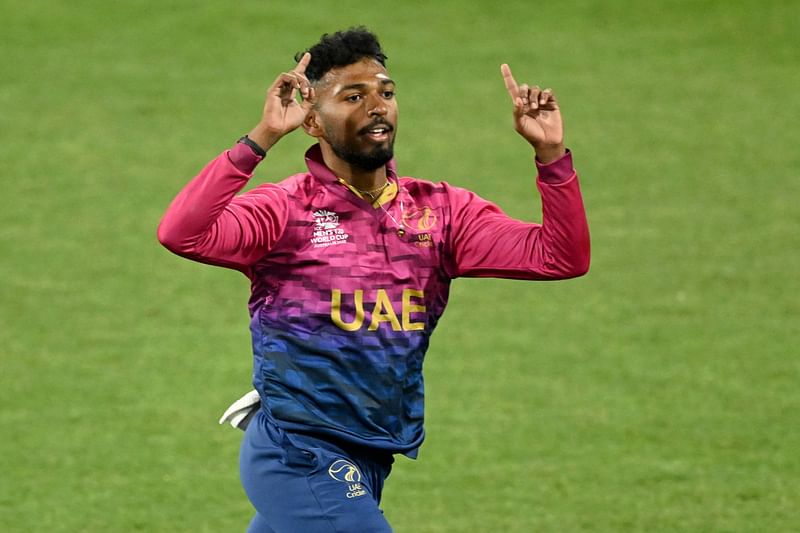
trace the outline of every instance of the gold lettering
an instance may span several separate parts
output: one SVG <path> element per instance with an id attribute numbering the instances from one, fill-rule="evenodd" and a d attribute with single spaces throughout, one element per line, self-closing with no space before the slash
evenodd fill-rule
<path id="1" fill-rule="evenodd" d="M 342 320 L 341 311 L 341 290 L 337 289 L 333 289 L 331 299 L 331 318 L 334 324 L 346 331 L 356 331 L 362 327 L 365 316 L 363 305 L 363 290 L 355 290 L 354 295 L 355 316 L 352 322 L 347 323 Z"/>
<path id="2" fill-rule="evenodd" d="M 426 305 L 412 304 L 411 298 L 424 298 L 424 292 L 420 290 L 410 289 L 407 288 L 403 290 L 402 297 L 402 321 L 403 329 L 407 331 L 424 330 L 424 322 L 411 322 L 411 313 L 422 313 L 426 312 Z"/>
<path id="3" fill-rule="evenodd" d="M 412 321 L 412 313 L 426 313 L 426 307 L 424 303 L 424 291 L 406 288 L 402 293 L 402 307 L 401 322 L 385 289 L 377 290 L 368 330 L 373 331 L 377 330 L 382 322 L 389 322 L 393 331 L 419 331 L 425 329 L 425 321 Z M 342 291 L 338 289 L 332 289 L 330 314 L 332 322 L 342 330 L 351 332 L 357 331 L 363 327 L 365 321 L 364 298 L 364 291 L 360 289 L 354 290 L 353 297 L 354 314 L 352 321 L 346 322 L 342 316 Z"/>
<path id="4" fill-rule="evenodd" d="M 377 330 L 381 322 L 390 322 L 393 330 L 398 332 L 402 329 L 385 289 L 379 289 L 377 292 L 375 306 L 372 313 L 371 323 L 368 329 L 370 331 Z"/>

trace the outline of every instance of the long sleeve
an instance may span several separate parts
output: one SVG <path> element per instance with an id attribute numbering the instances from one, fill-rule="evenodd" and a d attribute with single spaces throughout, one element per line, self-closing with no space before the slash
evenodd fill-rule
<path id="1" fill-rule="evenodd" d="M 280 237 L 285 226 L 287 215 L 287 195 L 283 189 L 273 184 L 262 185 L 240 196 L 235 196 L 247 183 L 258 160 L 252 160 L 244 150 L 250 150 L 245 145 L 237 145 L 231 150 L 223 153 L 209 163 L 174 199 L 162 219 L 158 229 L 158 239 L 169 250 L 179 255 L 202 262 L 236 269 L 248 273 L 251 265 L 266 254 Z"/>
<path id="2" fill-rule="evenodd" d="M 539 171 L 537 186 L 542 198 L 542 224 L 526 223 L 509 217 L 495 205 L 466 190 L 451 189 L 452 227 L 449 243 L 451 277 L 494 277 L 520 279 L 564 279 L 584 275 L 589 269 L 590 247 L 588 226 L 577 175 L 572 166 L 571 154 L 567 153 L 564 157 L 547 165 L 536 163 Z"/>

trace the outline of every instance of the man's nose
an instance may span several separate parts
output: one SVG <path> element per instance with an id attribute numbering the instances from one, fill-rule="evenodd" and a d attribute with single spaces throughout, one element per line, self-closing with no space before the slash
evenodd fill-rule
<path id="1" fill-rule="evenodd" d="M 388 108 L 384 99 L 379 95 L 371 95 L 368 100 L 368 116 L 383 116 L 387 114 Z"/>

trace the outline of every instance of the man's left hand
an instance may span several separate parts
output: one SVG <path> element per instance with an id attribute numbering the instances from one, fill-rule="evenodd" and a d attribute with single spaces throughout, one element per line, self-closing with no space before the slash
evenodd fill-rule
<path id="1" fill-rule="evenodd" d="M 503 63 L 501 70 L 506 87 L 511 97 L 514 108 L 513 113 L 516 131 L 534 147 L 538 159 L 543 163 L 548 163 L 557 159 L 566 153 L 563 142 L 563 125 L 559 107 L 555 96 L 551 89 L 540 90 L 539 86 L 518 85 L 514 78 L 508 65 Z"/>

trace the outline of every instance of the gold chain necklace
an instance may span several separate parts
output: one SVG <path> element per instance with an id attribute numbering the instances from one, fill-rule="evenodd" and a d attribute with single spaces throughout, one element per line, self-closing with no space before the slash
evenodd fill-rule
<path id="1" fill-rule="evenodd" d="M 371 198 L 373 202 L 380 196 L 384 189 L 389 186 L 390 182 L 387 178 L 387 181 L 380 187 L 370 190 L 362 190 L 350 185 L 351 188 L 361 194 L 365 194 Z M 380 209 L 392 220 L 397 228 L 397 235 L 403 237 L 405 233 L 404 224 L 400 222 L 381 204 L 379 204 Z M 400 198 L 399 203 L 402 220 L 404 217 L 404 207 L 402 198 Z M 401 193 L 398 185 L 398 195 Z"/>
<path id="2" fill-rule="evenodd" d="M 374 202 L 386 188 L 389 184 L 388 179 L 384 184 L 374 189 L 370 190 L 362 190 L 357 188 L 353 186 L 353 189 L 360 193 L 360 194 L 369 196 Z"/>

